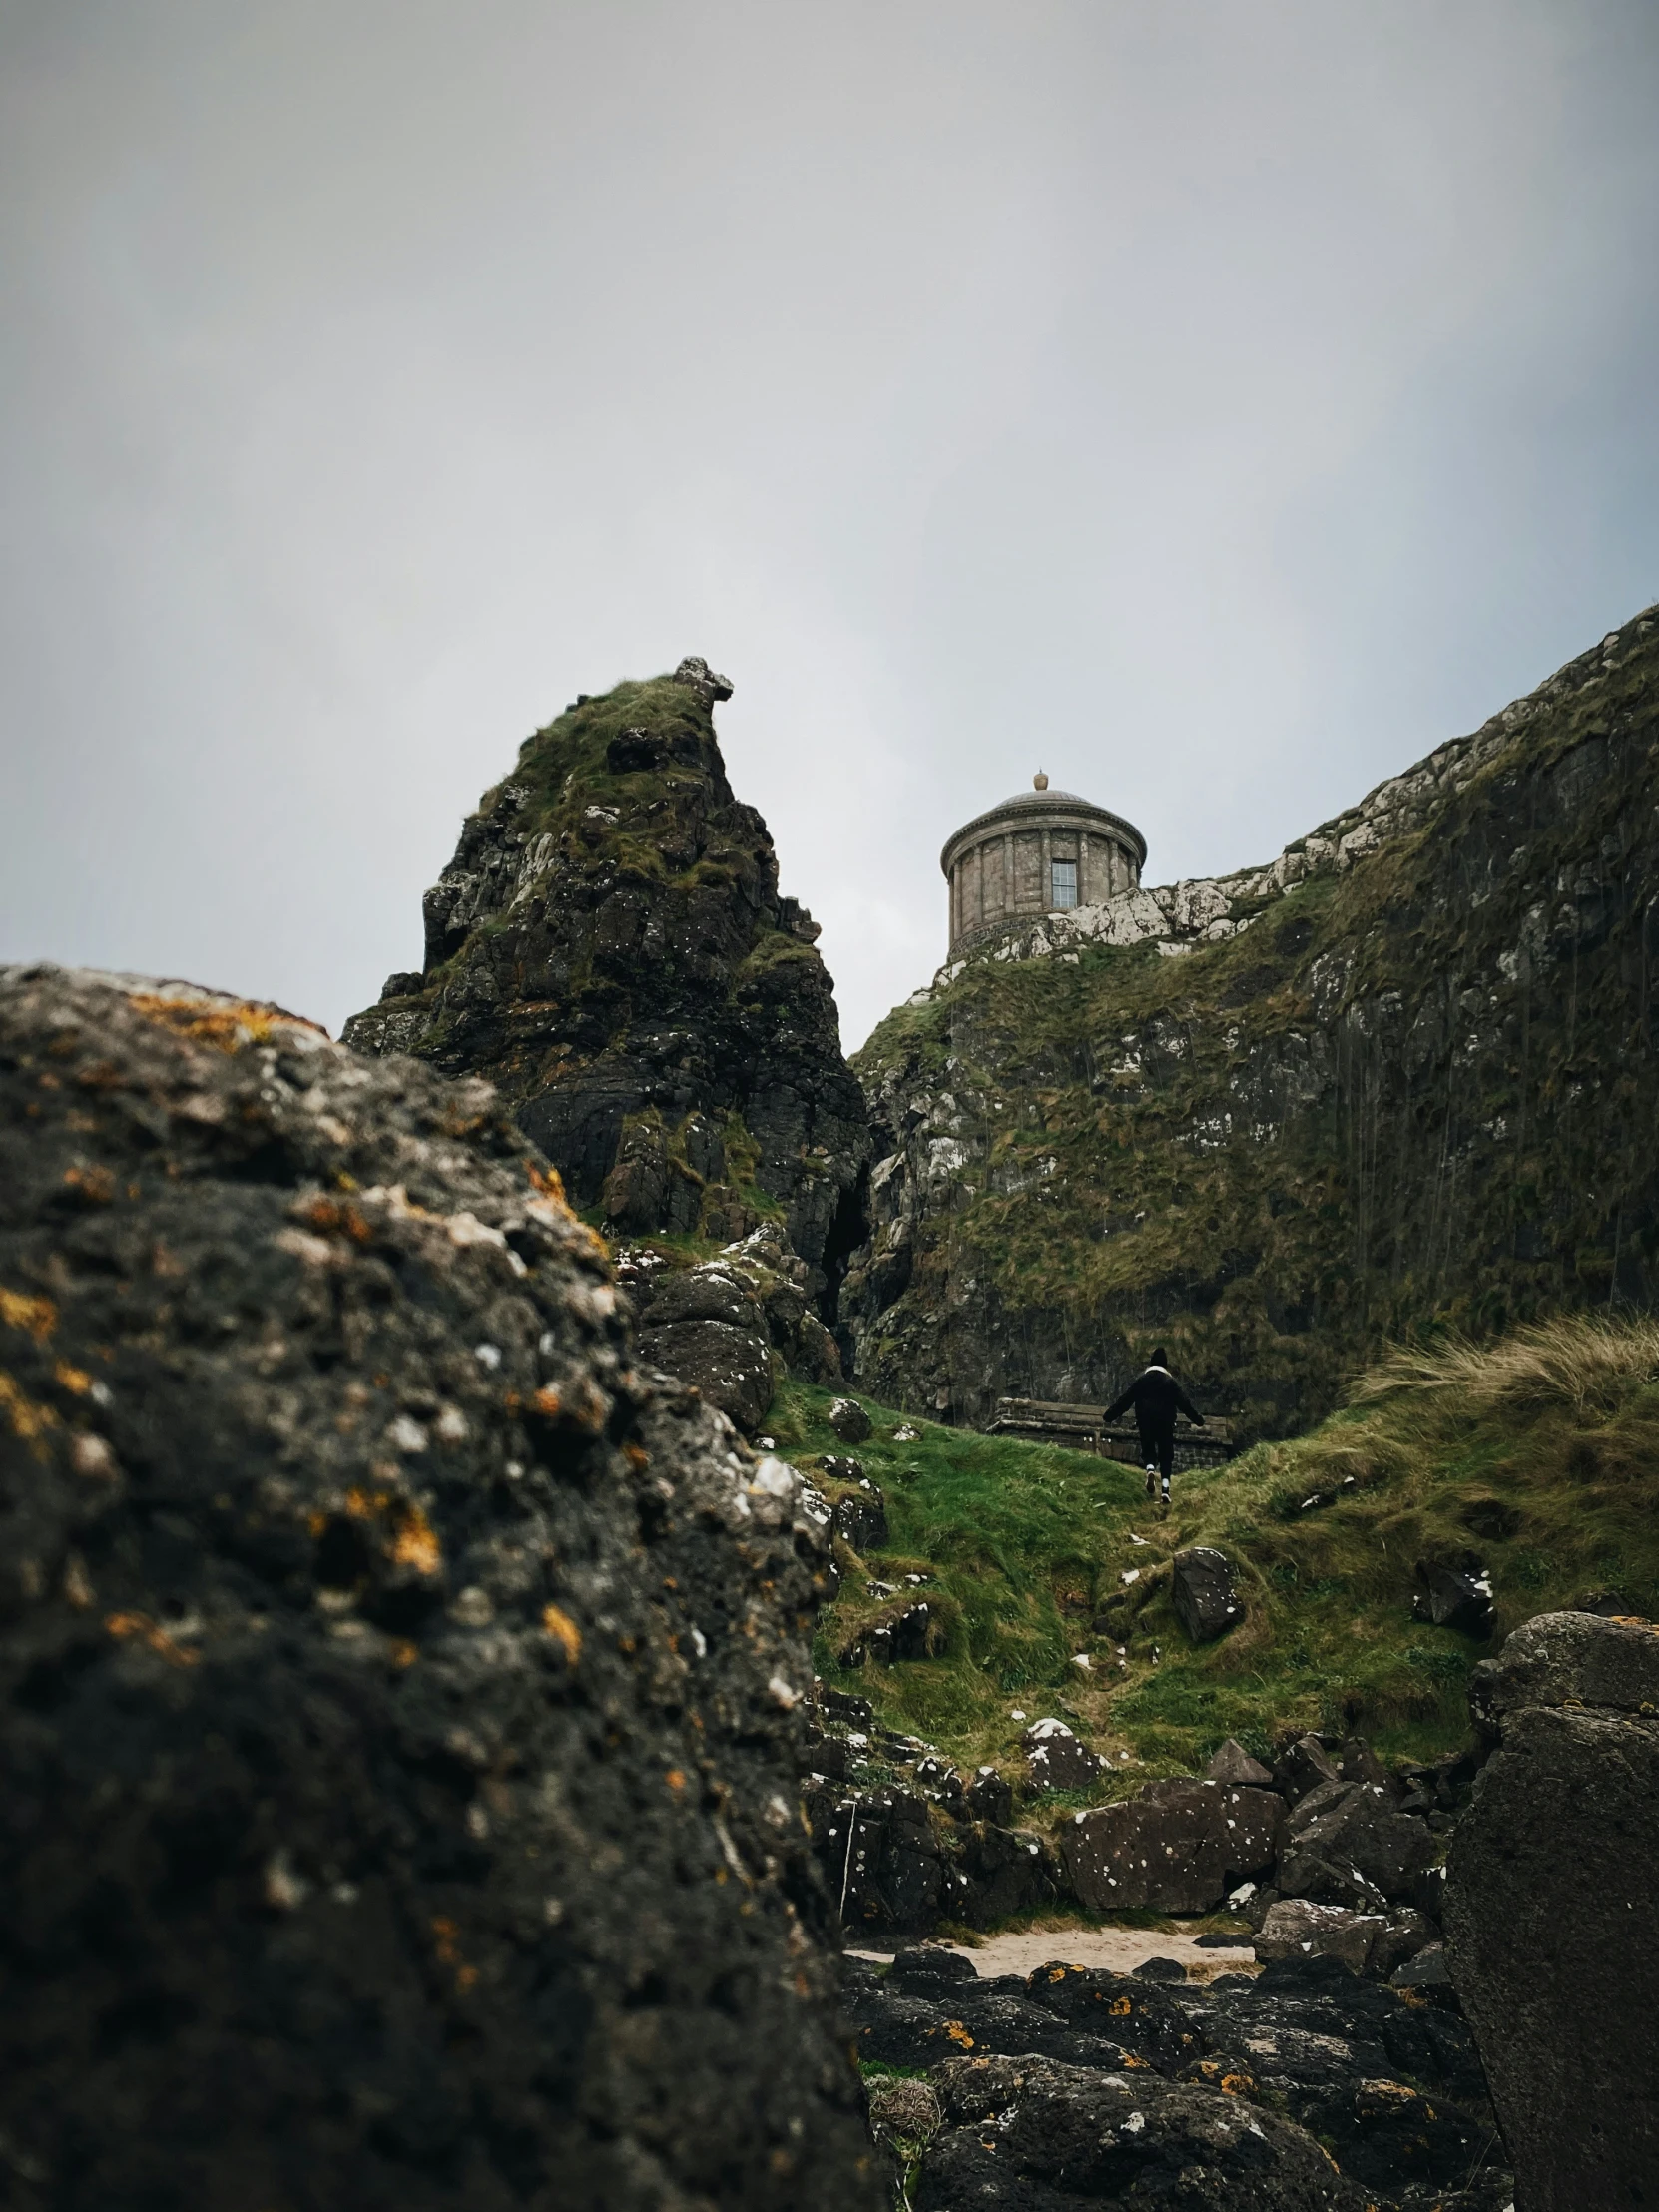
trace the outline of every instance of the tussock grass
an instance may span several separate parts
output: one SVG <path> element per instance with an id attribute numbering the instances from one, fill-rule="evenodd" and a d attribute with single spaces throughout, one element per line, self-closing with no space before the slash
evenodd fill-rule
<path id="1" fill-rule="evenodd" d="M 887 1725 L 926 1735 L 959 1762 L 1016 1766 L 1024 1722 L 1054 1713 L 1114 1760 L 1095 1797 L 1120 1794 L 1158 1773 L 1196 1770 L 1228 1734 L 1261 1755 L 1286 1727 L 1364 1731 L 1389 1756 L 1431 1756 L 1463 1740 L 1469 1671 L 1521 1620 L 1609 1588 L 1640 1613 L 1659 1614 L 1659 1323 L 1576 1317 L 1479 1344 L 1461 1340 L 1396 1350 L 1357 1382 L 1344 1408 L 1302 1439 L 1258 1445 L 1228 1465 L 1177 1477 L 1171 1520 L 1155 1518 L 1135 1469 L 1081 1454 L 917 1422 L 918 1442 L 895 1442 L 900 1416 L 865 1398 L 876 1432 L 856 1453 L 886 1494 L 891 1545 L 862 1563 L 846 1554 L 843 1596 L 821 1627 L 818 1665 L 828 1681 L 870 1697 Z M 865 1573 L 891 1581 L 898 1566 L 933 1578 L 917 1591 L 939 1607 L 944 1648 L 928 1661 L 845 1670 L 834 1659 L 879 1604 L 864 1592 Z M 1169 1560 L 1178 1547 L 1215 1543 L 1233 1559 L 1248 1611 L 1240 1628 L 1214 1646 L 1191 1648 L 1172 1609 Z M 1471 1558 L 1492 1572 L 1497 1632 L 1489 1645 L 1411 1618 L 1417 1560 Z M 804 1464 L 839 1446 L 824 1421 L 830 1394 L 790 1383 L 773 1419 L 781 1445 Z M 1091 1629 L 1107 1605 L 1114 1632 Z"/>
<path id="2" fill-rule="evenodd" d="M 1478 1406 L 1568 1404 L 1576 1411 L 1617 1406 L 1636 1388 L 1659 1378 L 1659 1319 L 1628 1321 L 1563 1315 L 1485 1344 L 1455 1335 L 1432 1345 L 1395 1348 L 1361 1380 L 1350 1394 L 1355 1403 L 1372 1403 L 1402 1391 L 1455 1392 Z"/>

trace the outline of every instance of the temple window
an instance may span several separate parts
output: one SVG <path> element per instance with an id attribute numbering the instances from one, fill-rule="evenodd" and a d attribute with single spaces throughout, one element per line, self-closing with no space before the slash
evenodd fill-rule
<path id="1" fill-rule="evenodd" d="M 1051 862 L 1051 890 L 1050 905 L 1054 908 L 1074 908 L 1078 902 L 1077 861 L 1056 859 Z"/>

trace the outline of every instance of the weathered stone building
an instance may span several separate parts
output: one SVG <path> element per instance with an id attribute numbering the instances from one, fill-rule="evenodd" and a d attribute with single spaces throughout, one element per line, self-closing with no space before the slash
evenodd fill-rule
<path id="1" fill-rule="evenodd" d="M 1100 904 L 1120 893 L 1138 889 L 1147 847 L 1141 832 L 1124 819 L 1074 794 L 1049 789 L 1046 774 L 1037 774 L 1030 792 L 1018 793 L 959 829 L 944 845 L 940 865 L 950 885 L 950 957 L 958 957 L 1012 926 L 1045 913 Z"/>

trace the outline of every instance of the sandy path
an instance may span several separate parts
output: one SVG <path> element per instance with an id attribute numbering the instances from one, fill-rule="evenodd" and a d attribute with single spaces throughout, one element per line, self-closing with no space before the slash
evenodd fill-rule
<path id="1" fill-rule="evenodd" d="M 939 1945 L 969 1959 L 980 1976 L 1024 1975 L 1053 1960 L 1127 1973 L 1154 1956 L 1180 1960 L 1193 1980 L 1207 1980 L 1222 1972 L 1255 1972 L 1257 1967 L 1247 1935 L 1236 1949 L 1199 1948 L 1193 1936 L 1125 1928 L 1041 1930 L 992 1936 L 973 1948 L 950 1943 Z M 855 1948 L 852 1955 L 886 1963 L 893 1951 Z"/>

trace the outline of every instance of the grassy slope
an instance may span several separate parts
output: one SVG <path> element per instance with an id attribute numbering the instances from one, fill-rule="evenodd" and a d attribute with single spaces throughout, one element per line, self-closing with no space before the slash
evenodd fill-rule
<path id="1" fill-rule="evenodd" d="M 872 1697 L 884 1722 L 928 1737 L 959 1762 L 1018 1764 L 1016 1712 L 1058 1715 L 1126 1764 L 1100 1794 L 1120 1793 L 1154 1773 L 1197 1768 L 1230 1733 L 1260 1753 L 1288 1725 L 1364 1731 L 1389 1755 L 1431 1755 L 1465 1738 L 1467 1673 L 1489 1647 L 1410 1618 L 1414 1560 L 1474 1548 L 1492 1569 L 1500 1634 L 1593 1588 L 1615 1588 L 1645 1614 L 1659 1608 L 1659 1325 L 1569 1321 L 1483 1347 L 1396 1360 L 1364 1380 L 1351 1404 L 1302 1440 L 1259 1445 L 1226 1467 L 1178 1477 L 1174 1513 L 1161 1524 L 1142 1495 L 1137 1471 L 1091 1456 L 916 1422 L 919 1442 L 894 1443 L 899 1417 L 865 1399 L 877 1432 L 856 1454 L 886 1494 L 891 1543 L 867 1568 L 887 1583 L 919 1571 L 945 1632 L 944 1650 L 930 1660 L 844 1671 L 833 1656 L 882 1603 L 867 1596 L 859 1563 L 843 1550 L 843 1595 L 822 1624 L 818 1665 L 827 1682 Z M 1238 1563 L 1247 1621 L 1220 1645 L 1190 1648 L 1172 1610 L 1167 1560 L 1175 1548 L 1215 1542 Z M 826 1424 L 829 1393 L 790 1383 L 771 1424 L 782 1449 L 804 1464 L 842 1447 Z M 1127 1668 L 1117 1669 L 1115 1642 L 1088 1629 L 1095 1609 L 1132 1569 Z M 1301 1500 L 1354 1475 L 1357 1487 L 1326 1508 L 1302 1512 Z"/>

